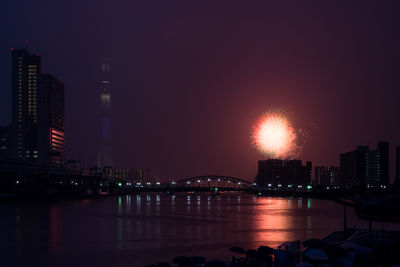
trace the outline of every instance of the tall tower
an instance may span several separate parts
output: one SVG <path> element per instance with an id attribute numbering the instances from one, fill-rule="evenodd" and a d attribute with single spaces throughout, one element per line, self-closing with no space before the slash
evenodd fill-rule
<path id="1" fill-rule="evenodd" d="M 12 104 L 13 116 L 12 120 L 13 130 L 12 136 L 14 139 L 12 143 L 12 150 L 13 158 L 21 160 L 37 161 L 44 151 L 39 151 L 39 129 L 40 105 L 41 93 L 40 89 L 41 67 L 41 57 L 38 55 L 30 55 L 26 49 L 12 49 Z"/>
<path id="2" fill-rule="evenodd" d="M 41 58 L 39 54 L 34 55 L 30 54 L 27 49 L 11 49 L 12 61 L 12 123 L 9 143 L 10 145 L 10 157 L 14 159 L 33 162 L 41 164 L 62 165 L 65 159 L 64 112 L 64 84 L 51 75 L 46 75 L 41 72 Z"/>
<path id="3" fill-rule="evenodd" d="M 111 119 L 110 115 L 111 103 L 111 92 L 110 88 L 111 84 L 109 79 L 109 75 L 110 69 L 108 62 L 105 60 L 101 66 L 100 95 L 100 134 L 97 159 L 97 169 L 102 170 L 106 167 L 113 167 L 112 150 L 110 137 L 111 129 Z"/>

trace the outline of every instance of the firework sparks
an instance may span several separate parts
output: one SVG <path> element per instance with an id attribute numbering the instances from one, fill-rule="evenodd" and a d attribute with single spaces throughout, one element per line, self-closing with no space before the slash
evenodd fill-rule
<path id="1" fill-rule="evenodd" d="M 259 117 L 252 130 L 252 143 L 254 147 L 258 149 L 259 152 L 270 158 L 278 158 L 282 159 L 295 157 L 298 152 L 297 139 L 297 135 L 295 130 L 291 123 L 283 112 L 267 112 L 260 117 Z"/>

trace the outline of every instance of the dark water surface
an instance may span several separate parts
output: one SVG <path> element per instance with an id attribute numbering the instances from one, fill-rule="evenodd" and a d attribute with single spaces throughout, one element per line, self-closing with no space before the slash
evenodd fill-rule
<path id="1" fill-rule="evenodd" d="M 231 255 L 227 248 L 234 246 L 240 246 L 246 248 L 256 248 L 262 244 L 275 247 L 286 241 L 305 240 L 312 237 L 321 238 L 333 231 L 343 229 L 343 206 L 332 201 L 300 198 L 259 198 L 248 195 L 230 194 L 221 194 L 217 196 L 205 195 L 183 195 L 169 196 L 162 194 L 142 194 L 96 199 L 52 203 L 33 201 L 0 203 L 0 266 L 142 266 L 160 261 L 171 261 L 173 257 L 181 255 L 191 256 L 200 255 L 211 259 L 216 258 L 229 259 Z M 369 222 L 358 220 L 353 209 L 347 208 L 348 226 L 367 227 Z M 400 224 L 373 223 L 373 228 L 400 229 Z"/>

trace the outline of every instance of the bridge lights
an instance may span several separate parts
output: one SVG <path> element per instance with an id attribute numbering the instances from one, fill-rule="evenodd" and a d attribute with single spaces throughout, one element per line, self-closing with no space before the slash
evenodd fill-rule
<path id="1" fill-rule="evenodd" d="M 151 183 L 149 182 L 145 183 L 148 185 L 151 185 Z"/>
<path id="2" fill-rule="evenodd" d="M 157 185 L 160 185 L 160 182 L 156 182 Z"/>
<path id="3" fill-rule="evenodd" d="M 283 186 L 280 184 L 278 184 L 279 189 L 281 187 Z"/>

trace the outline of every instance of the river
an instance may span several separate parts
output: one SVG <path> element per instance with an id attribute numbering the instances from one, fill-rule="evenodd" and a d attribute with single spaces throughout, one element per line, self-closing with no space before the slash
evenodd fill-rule
<path id="1" fill-rule="evenodd" d="M 199 255 L 211 259 L 228 259 L 232 256 L 228 249 L 233 246 L 240 246 L 244 248 L 256 248 L 262 245 L 278 247 L 282 242 L 324 237 L 332 231 L 343 229 L 343 206 L 333 201 L 302 198 L 257 197 L 243 194 L 220 194 L 216 195 L 196 194 L 180 194 L 173 196 L 153 193 L 149 194 L 119 196 L 106 198 L 51 202 L 37 201 L 9 201 L 0 203 L 0 266 L 143 266 L 162 261 L 170 262 L 176 256 L 190 256 Z M 353 208 L 347 208 L 347 223 L 348 227 L 368 228 L 368 222 L 359 220 Z M 380 223 L 374 222 L 372 226 L 379 229 L 400 229 L 400 224 Z"/>

